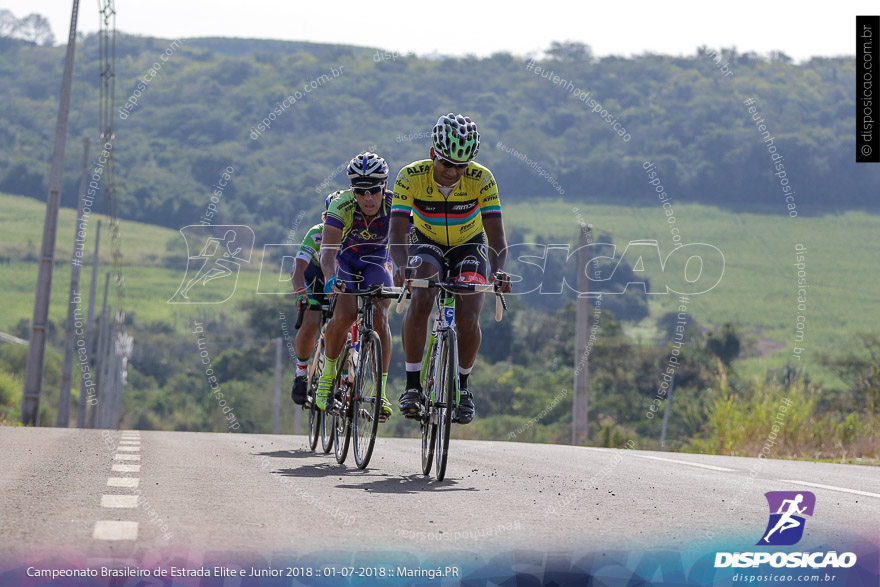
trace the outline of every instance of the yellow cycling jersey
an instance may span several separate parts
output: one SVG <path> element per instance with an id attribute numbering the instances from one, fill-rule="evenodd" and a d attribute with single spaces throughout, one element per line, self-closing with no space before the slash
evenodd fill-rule
<path id="1" fill-rule="evenodd" d="M 433 163 L 429 158 L 409 164 L 399 172 L 394 188 L 391 216 L 409 218 L 411 212 L 415 228 L 435 243 L 446 246 L 452 246 L 465 243 L 483 231 L 483 217 L 501 217 L 501 209 L 496 181 L 489 169 L 472 161 L 448 197 L 444 197 L 433 178 Z"/>

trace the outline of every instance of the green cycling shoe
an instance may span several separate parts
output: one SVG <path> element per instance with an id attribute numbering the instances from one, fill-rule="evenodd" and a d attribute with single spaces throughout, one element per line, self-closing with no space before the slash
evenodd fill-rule
<path id="1" fill-rule="evenodd" d="M 386 398 L 384 392 L 382 395 L 382 409 L 380 415 L 380 422 L 384 422 L 393 415 L 393 409 L 391 404 L 387 398 Z"/>
<path id="2" fill-rule="evenodd" d="M 333 378 L 321 376 L 318 385 L 316 392 L 316 405 L 320 410 L 325 411 L 327 406 L 327 402 L 331 395 L 333 386 Z"/>

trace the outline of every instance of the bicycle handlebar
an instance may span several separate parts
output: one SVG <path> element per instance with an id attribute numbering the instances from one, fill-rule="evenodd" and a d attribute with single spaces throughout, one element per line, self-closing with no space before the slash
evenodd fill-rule
<path id="1" fill-rule="evenodd" d="M 302 300 L 297 311 L 298 312 L 295 327 L 296 331 L 300 328 L 306 311 L 317 311 L 322 312 L 327 311 L 332 314 L 335 304 L 335 298 L 326 304 L 318 305 L 313 305 L 307 300 Z M 303 310 L 303 306 L 305 306 L 305 311 Z"/>
<path id="2" fill-rule="evenodd" d="M 297 319 L 295 325 L 295 330 L 299 330 L 302 324 L 303 318 L 305 313 L 303 310 L 303 302 L 306 302 L 306 307 L 308 305 L 306 300 L 302 300 L 299 305 L 297 313 Z"/>
<path id="3" fill-rule="evenodd" d="M 407 279 L 406 284 L 398 299 L 398 305 L 396 310 L 399 315 L 403 310 L 403 299 L 406 291 L 411 287 L 422 288 L 440 288 L 451 293 L 455 290 L 466 291 L 470 291 L 480 293 L 496 293 L 496 298 L 495 319 L 498 323 L 502 320 L 503 310 L 507 309 L 506 301 L 503 294 L 500 290 L 501 286 L 501 282 L 497 281 L 493 285 L 487 284 L 463 283 L 457 282 L 446 282 L 423 279 Z"/>

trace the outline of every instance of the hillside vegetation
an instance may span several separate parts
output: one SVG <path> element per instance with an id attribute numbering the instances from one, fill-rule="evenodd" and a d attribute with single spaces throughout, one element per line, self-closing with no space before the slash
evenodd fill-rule
<path id="1" fill-rule="evenodd" d="M 816 58 L 798 66 L 779 53 L 769 57 L 699 48 L 692 57 L 644 56 L 594 59 L 585 45 L 556 44 L 535 62 L 503 53 L 486 58 L 441 59 L 395 56 L 367 48 L 225 39 L 159 40 L 120 35 L 117 42 L 115 157 L 124 254 L 128 330 L 134 335 L 123 424 L 140 428 L 223 431 L 226 424 L 206 381 L 197 338 L 203 337 L 224 393 L 246 432 L 269 431 L 275 338 L 291 330 L 290 295 L 257 295 L 258 285 L 284 274 L 275 256 L 263 262 L 263 245 L 296 241 L 317 218 L 324 194 L 344 184 L 338 166 L 368 147 L 387 157 L 394 170 L 428 152 L 431 126 L 440 112 L 466 112 L 479 123 L 483 141 L 478 159 L 494 171 L 500 187 L 509 242 L 521 247 L 508 268 L 541 288 L 509 298 L 511 309 L 501 324 L 483 316 L 484 344 L 471 382 L 478 395 L 478 420 L 455 431 L 459 436 L 527 441 L 568 442 L 574 355 L 574 294 L 561 284 L 575 282 L 563 245 L 574 245 L 584 222 L 594 224 L 596 291 L 605 293 L 594 316 L 590 361 L 592 443 L 617 447 L 632 438 L 642 448 L 658 448 L 664 379 L 682 313 L 686 314 L 684 344 L 676 372 L 667 446 L 674 449 L 752 455 L 768 414 L 784 399 L 796 399 L 792 428 L 773 456 L 800 458 L 877 458 L 880 451 L 878 336 L 868 330 L 877 323 L 877 278 L 869 246 L 879 228 L 874 197 L 880 190 L 880 176 L 852 161 L 853 60 Z M 4 291 L 0 328 L 26 339 L 29 331 L 48 172 L 64 49 L 0 37 L 0 191 L 0 229 L 4 233 L 0 262 Z M 79 161 L 79 137 L 96 135 L 97 39 L 88 35 L 78 47 L 52 299 L 42 420 L 53 423 L 57 400 Z M 201 306 L 168 304 L 185 275 L 187 251 L 180 229 L 207 220 L 212 224 L 248 224 L 257 236 L 250 262 L 243 263 L 234 296 L 223 304 Z M 724 255 L 723 276 L 711 291 L 691 297 L 682 311 L 679 296 L 657 295 L 671 279 L 689 281 L 661 264 L 677 244 L 706 243 Z M 16 421 L 24 366 L 24 347 L 0 344 L 0 421 Z M 396 397 L 404 378 L 397 315 L 389 395 Z M 771 131 L 774 149 L 784 157 L 785 179 L 776 170 L 755 118 Z M 383 434 L 415 434 L 413 424 L 395 415 Z M 802 358 L 793 355 L 798 314 L 805 317 Z M 798 301 L 797 270 L 805 271 L 806 302 Z M 284 431 L 291 432 L 292 407 L 285 398 Z M 285 397 L 293 369 L 285 358 Z M 718 62 L 729 63 L 730 77 L 719 72 Z M 83 291 L 89 278 L 88 264 L 80 277 Z M 105 238 L 101 262 L 110 265 Z M 754 97 L 755 117 L 744 101 Z"/>
<path id="2" fill-rule="evenodd" d="M 235 170 L 212 221 L 254 225 L 262 242 L 279 242 L 300 211 L 317 213 L 322 195 L 340 183 L 336 168 L 359 151 L 372 146 L 389 160 L 394 171 L 427 153 L 432 125 L 440 113 L 465 111 L 479 124 L 483 138 L 479 159 L 495 172 L 505 204 L 561 195 L 579 207 L 600 202 L 654 206 L 643 163 L 653 162 L 667 194 L 676 202 L 698 202 L 736 210 L 755 209 L 783 215 L 788 213 L 779 177 L 745 100 L 754 97 L 759 114 L 771 132 L 802 217 L 875 205 L 880 179 L 868 166 L 854 164 L 852 59 L 817 58 L 797 66 L 778 53 L 770 60 L 753 54 L 699 49 L 690 57 L 649 56 L 592 58 L 587 46 L 557 45 L 535 64 L 546 69 L 547 79 L 526 68 L 529 60 L 500 53 L 489 58 L 433 59 L 387 55 L 368 49 L 343 46 L 220 39 L 166 40 L 119 35 L 116 44 L 116 156 L 120 216 L 175 228 L 200 222 L 223 169 Z M 64 48 L 39 46 L 15 39 L 0 39 L 0 191 L 45 199 Z M 78 46 L 71 106 L 70 138 L 96 134 L 98 91 L 97 37 L 88 35 Z M 74 206 L 79 157 L 67 157 L 63 205 Z M 715 59 L 728 63 L 732 77 L 719 73 Z M 611 125 L 613 119 L 630 137 L 625 141 Z"/>

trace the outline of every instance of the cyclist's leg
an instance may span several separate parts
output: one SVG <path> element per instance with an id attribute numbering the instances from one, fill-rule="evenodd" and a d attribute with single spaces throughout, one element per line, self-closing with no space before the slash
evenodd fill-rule
<path id="1" fill-rule="evenodd" d="M 316 311 L 308 311 L 304 316 L 301 326 L 295 337 L 295 348 L 297 357 L 308 360 L 314 348 L 316 338 L 320 324 L 321 317 L 321 313 Z"/>
<path id="2" fill-rule="evenodd" d="M 374 328 L 381 341 L 383 357 L 383 374 L 387 374 L 391 356 L 392 342 L 391 333 L 387 318 L 387 311 L 391 303 L 390 299 L 379 300 L 374 303 Z M 389 288 L 393 286 L 393 280 L 391 272 L 390 257 L 386 255 L 365 258 L 369 263 L 362 272 L 364 287 L 379 285 Z"/>
<path id="3" fill-rule="evenodd" d="M 465 293 L 456 295 L 456 324 L 458 332 L 458 347 L 460 368 L 468 370 L 473 366 L 481 341 L 481 333 L 479 325 L 479 318 L 485 295 L 481 293 Z M 450 277 L 461 282 L 484 284 L 488 283 L 488 259 L 482 235 L 467 243 L 454 247 L 447 252 L 450 265 Z"/>
<path id="4" fill-rule="evenodd" d="M 427 321 L 430 315 L 437 292 L 436 289 L 413 288 L 411 300 L 403 321 L 403 332 L 405 359 L 410 364 L 421 363 L 427 332 Z M 438 246 L 428 243 L 420 242 L 415 229 L 412 234 L 414 243 L 410 246 L 408 266 L 412 268 L 411 274 L 412 278 L 439 280 L 443 278 L 443 250 Z"/>
<path id="5" fill-rule="evenodd" d="M 453 415 L 454 421 L 464 424 L 469 423 L 474 418 L 475 408 L 472 393 L 469 388 L 468 379 L 481 343 L 481 333 L 479 323 L 479 317 L 485 295 L 481 293 L 456 295 L 456 323 L 458 334 L 459 378 L 461 394 L 459 407 Z M 451 249 L 447 254 L 452 269 L 449 275 L 457 281 L 484 284 L 488 283 L 488 259 L 482 235 L 475 240 Z"/>
<path id="6" fill-rule="evenodd" d="M 388 369 L 390 362 L 392 347 L 392 340 L 387 318 L 387 311 L 392 300 L 378 300 L 374 302 L 373 321 L 373 327 L 380 340 L 383 362 L 381 368 L 383 417 L 387 418 L 393 414 L 393 410 L 386 396 L 386 389 Z M 364 255 L 357 266 L 361 279 L 361 289 L 367 289 L 372 286 L 379 285 L 386 287 L 392 287 L 393 283 L 391 264 L 387 251 L 382 251 L 378 254 L 372 255 Z"/>
<path id="7" fill-rule="evenodd" d="M 332 382 L 336 375 L 338 366 L 337 361 L 345 343 L 347 334 L 357 316 L 357 296 L 343 294 L 338 295 L 333 316 L 326 326 L 325 331 L 325 355 L 324 366 L 317 392 L 316 402 L 319 408 L 324 409 L 332 387 Z M 351 283 L 347 278 L 350 274 L 350 260 L 340 254 L 337 258 L 337 273 L 346 284 L 347 291 L 350 291 Z"/>
<path id="8" fill-rule="evenodd" d="M 296 371 L 291 396 L 294 402 L 301 405 L 305 402 L 308 385 L 307 381 L 309 360 L 313 351 L 318 331 L 321 321 L 321 313 L 314 311 L 306 311 L 300 328 L 295 337 Z M 304 274 L 307 289 L 308 303 L 320 305 L 326 302 L 326 298 L 323 293 L 323 277 L 319 269 L 311 265 Z"/>
<path id="9" fill-rule="evenodd" d="M 427 332 L 427 322 L 431 312 L 437 289 L 413 288 L 411 301 L 403 320 L 403 339 L 406 368 L 406 388 L 400 399 L 399 406 L 403 415 L 414 415 L 418 413 L 421 400 L 420 370 Z M 410 248 L 410 257 L 408 263 L 412 270 L 411 275 L 415 278 L 440 280 L 443 275 L 443 251 L 435 245 L 414 242 Z"/>
<path id="10" fill-rule="evenodd" d="M 420 378 L 422 358 L 427 332 L 427 322 L 431 312 L 436 293 L 436 289 L 413 288 L 411 301 L 403 320 L 403 343 L 405 355 L 406 375 L 406 387 L 399 400 L 399 406 L 402 413 L 408 417 L 419 413 L 422 400 L 422 394 Z M 410 245 L 408 265 L 414 278 L 440 280 L 443 276 L 443 249 L 427 241 L 418 231 L 412 230 L 410 237 Z"/>
<path id="11" fill-rule="evenodd" d="M 309 311 L 304 315 L 302 324 L 295 337 L 296 369 L 293 385 L 291 391 L 291 397 L 295 404 L 301 405 L 305 403 L 308 389 L 308 370 L 309 362 L 315 343 L 316 336 L 320 325 L 320 313 Z"/>

